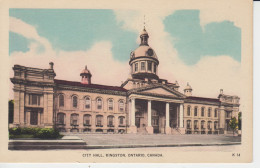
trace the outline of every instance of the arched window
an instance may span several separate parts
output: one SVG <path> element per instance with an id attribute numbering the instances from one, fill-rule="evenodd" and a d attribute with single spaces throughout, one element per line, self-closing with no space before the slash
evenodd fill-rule
<path id="1" fill-rule="evenodd" d="M 113 109 L 113 99 L 108 99 L 108 110 L 112 111 Z"/>
<path id="2" fill-rule="evenodd" d="M 198 111 L 198 107 L 195 107 L 194 110 L 194 116 L 197 116 Z"/>
<path id="3" fill-rule="evenodd" d="M 114 127 L 114 116 L 111 116 L 111 115 L 107 117 L 107 123 L 108 127 Z"/>
<path id="4" fill-rule="evenodd" d="M 97 109 L 102 109 L 102 99 L 101 98 L 97 98 L 96 102 L 97 104 Z"/>
<path id="5" fill-rule="evenodd" d="M 77 96 L 73 96 L 72 99 L 72 104 L 73 108 L 77 108 L 78 104 L 78 100 Z"/>
<path id="6" fill-rule="evenodd" d="M 203 119 L 201 122 L 201 129 L 205 129 L 205 121 Z"/>
<path id="7" fill-rule="evenodd" d="M 62 95 L 59 95 L 59 107 L 64 107 L 64 95 L 60 94 Z"/>
<path id="8" fill-rule="evenodd" d="M 194 129 L 198 129 L 198 120 L 194 120 Z"/>
<path id="9" fill-rule="evenodd" d="M 211 129 L 211 123 L 213 122 L 209 121 L 208 122 L 208 129 Z"/>
<path id="10" fill-rule="evenodd" d="M 57 124 L 60 125 L 65 125 L 65 114 L 63 113 L 58 113 L 57 116 Z"/>
<path id="11" fill-rule="evenodd" d="M 218 122 L 216 120 L 214 123 L 214 129 L 217 130 L 218 128 Z"/>
<path id="12" fill-rule="evenodd" d="M 71 125 L 73 126 L 77 126 L 78 124 L 78 116 L 80 115 L 73 113 L 75 114 L 71 114 Z"/>
<path id="13" fill-rule="evenodd" d="M 89 114 L 85 114 L 83 117 L 84 126 L 91 126 L 91 115 Z"/>
<path id="14" fill-rule="evenodd" d="M 124 118 L 126 117 L 120 116 L 119 119 L 119 126 L 123 126 L 124 124 Z"/>
<path id="15" fill-rule="evenodd" d="M 201 116 L 204 117 L 205 108 L 203 106 L 201 109 Z"/>
<path id="16" fill-rule="evenodd" d="M 123 100 L 119 100 L 119 111 L 122 112 L 124 111 L 124 101 Z"/>
<path id="17" fill-rule="evenodd" d="M 90 109 L 91 105 L 91 99 L 88 97 L 86 97 L 85 100 L 85 107 L 86 109 Z"/>
<path id="18" fill-rule="evenodd" d="M 191 107 L 189 105 L 187 108 L 187 116 L 190 116 L 191 112 Z"/>
<path id="19" fill-rule="evenodd" d="M 97 115 L 96 118 L 96 127 L 103 127 L 103 116 L 101 115 Z"/>
<path id="20" fill-rule="evenodd" d="M 219 116 L 217 115 L 218 111 L 216 107 L 215 109 L 214 113 L 214 117 L 215 117 Z"/>
<path id="21" fill-rule="evenodd" d="M 191 120 L 187 120 L 187 129 L 191 129 Z"/>
<path id="22" fill-rule="evenodd" d="M 211 117 L 211 108 L 208 108 L 208 117 Z"/>

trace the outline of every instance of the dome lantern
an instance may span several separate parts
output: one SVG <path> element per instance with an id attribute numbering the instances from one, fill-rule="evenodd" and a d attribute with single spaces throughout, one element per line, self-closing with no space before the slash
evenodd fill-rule
<path id="1" fill-rule="evenodd" d="M 145 28 L 144 26 L 144 28 L 140 35 L 141 41 L 140 46 L 145 45 L 146 46 L 150 46 L 148 44 L 148 40 L 149 36 Z"/>

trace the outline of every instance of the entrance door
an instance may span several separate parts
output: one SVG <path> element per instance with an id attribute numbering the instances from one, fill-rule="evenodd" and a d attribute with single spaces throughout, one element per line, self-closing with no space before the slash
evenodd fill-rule
<path id="1" fill-rule="evenodd" d="M 154 131 L 154 133 L 159 133 L 159 114 L 156 110 L 152 110 L 152 124 Z"/>
<path id="2" fill-rule="evenodd" d="M 32 111 L 30 114 L 30 124 L 33 125 L 38 125 L 38 112 Z"/>

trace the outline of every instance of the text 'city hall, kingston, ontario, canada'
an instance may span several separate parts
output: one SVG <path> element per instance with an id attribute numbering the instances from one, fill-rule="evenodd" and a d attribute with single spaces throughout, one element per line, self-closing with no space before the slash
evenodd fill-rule
<path id="1" fill-rule="evenodd" d="M 8 127 L 43 127 L 50 128 L 54 127 L 64 132 L 97 133 L 134 133 L 153 134 L 157 133 L 166 134 L 227 134 L 231 130 L 228 124 L 232 116 L 238 118 L 239 106 L 239 96 L 224 95 L 221 89 L 218 98 L 209 98 L 192 96 L 192 88 L 188 83 L 183 93 L 180 92 L 178 82 L 171 83 L 164 79 L 160 79 L 158 75 L 158 69 L 159 61 L 155 52 L 148 44 L 148 40 L 149 36 L 145 28 L 140 35 L 141 42 L 139 47 L 131 53 L 129 64 L 131 69 L 131 76 L 120 87 L 94 84 L 91 83 L 92 72 L 85 67 L 80 74 L 81 78 L 81 82 L 61 80 L 55 79 L 54 63 L 50 62 L 49 69 L 43 69 L 14 65 L 14 77 L 10 79 L 14 85 L 13 89 L 14 93 L 14 113 L 13 122 Z"/>

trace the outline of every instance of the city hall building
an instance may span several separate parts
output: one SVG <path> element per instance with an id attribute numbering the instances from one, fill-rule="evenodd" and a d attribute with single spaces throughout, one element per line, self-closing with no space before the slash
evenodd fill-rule
<path id="1" fill-rule="evenodd" d="M 71 81 L 56 79 L 54 64 L 51 62 L 48 69 L 42 69 L 17 65 L 13 66 L 14 76 L 11 81 L 14 85 L 13 89 L 14 93 L 14 117 L 10 127 L 44 127 L 48 128 L 53 127 L 65 132 L 96 133 L 131 133 L 154 134 L 158 133 L 163 134 L 224 134 L 229 133 L 230 129 L 228 124 L 232 116 L 238 118 L 239 106 L 239 97 L 235 96 L 225 95 L 221 89 L 218 98 L 196 97 L 192 95 L 192 88 L 188 83 L 183 91 L 179 90 L 179 86 L 177 82 L 171 83 L 165 79 L 161 79 L 158 75 L 159 65 L 159 60 L 155 52 L 148 44 L 149 35 L 144 28 L 140 36 L 141 42 L 139 47 L 131 53 L 129 63 L 131 70 L 131 76 L 120 86 L 111 86 L 95 84 L 91 82 L 92 75 L 87 66 L 80 73 L 81 81 Z"/>

